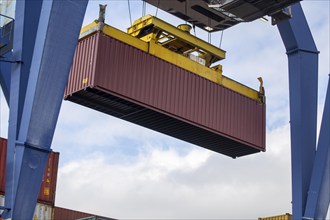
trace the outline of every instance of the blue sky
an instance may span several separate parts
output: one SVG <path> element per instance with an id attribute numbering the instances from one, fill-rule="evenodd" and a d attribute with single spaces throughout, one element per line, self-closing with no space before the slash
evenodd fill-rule
<path id="1" fill-rule="evenodd" d="M 253 22 L 241 24 L 224 31 L 222 49 L 227 50 L 227 58 L 222 62 L 224 74 L 253 88 L 259 88 L 257 77 L 263 76 L 267 99 L 267 152 L 248 156 L 234 160 L 230 158 L 161 134 L 66 101 L 63 103 L 52 146 L 53 150 L 61 152 L 60 167 L 57 186 L 56 205 L 115 218 L 161 219 L 257 219 L 258 217 L 282 214 L 291 212 L 291 188 L 288 81 L 287 60 L 284 47 L 277 28 L 269 23 L 258 20 Z M 329 15 L 330 5 L 329 1 L 310 0 L 301 2 L 317 46 L 320 51 L 319 64 L 319 117 L 322 113 L 328 78 L 330 72 L 329 61 Z M 106 22 L 122 30 L 130 26 L 127 1 L 90 1 L 83 24 L 88 24 L 98 17 L 98 4 L 108 4 Z M 1 136 L 6 137 L 8 114 L 2 94 L 1 97 Z M 142 14 L 142 0 L 131 1 L 132 20 L 138 19 Z M 182 24 L 182 21 L 159 10 L 157 16 L 174 25 Z M 219 46 L 220 33 L 213 33 L 211 42 Z M 207 33 L 197 29 L 197 36 L 207 40 Z M 148 4 L 146 13 L 155 14 L 156 9 Z"/>

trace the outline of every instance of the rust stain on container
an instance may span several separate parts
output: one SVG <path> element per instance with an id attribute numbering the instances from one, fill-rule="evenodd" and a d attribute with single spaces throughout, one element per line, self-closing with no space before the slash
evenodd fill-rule
<path id="1" fill-rule="evenodd" d="M 265 105 L 260 105 L 255 101 L 226 88 L 138 49 L 98 32 L 80 41 L 77 47 L 65 95 L 66 99 L 91 108 L 163 133 L 234 158 L 265 150 Z"/>
<path id="2" fill-rule="evenodd" d="M 59 153 L 55 152 L 51 152 L 49 155 L 46 167 L 44 173 L 40 190 L 38 198 L 38 202 L 52 206 L 54 206 L 55 200 L 56 187 L 58 168 L 59 157 Z M 5 179 L 6 173 L 5 175 L 6 167 L 6 158 L 7 144 L 7 140 L 3 138 L 0 138 L 0 193 L 4 194 L 5 192 Z"/>
<path id="3" fill-rule="evenodd" d="M 74 220 L 84 218 L 91 217 L 91 219 L 100 220 L 112 220 L 112 218 L 103 217 L 87 213 L 76 211 L 58 207 L 55 207 L 54 210 L 53 220 Z M 93 217 L 95 218 L 92 218 Z"/>

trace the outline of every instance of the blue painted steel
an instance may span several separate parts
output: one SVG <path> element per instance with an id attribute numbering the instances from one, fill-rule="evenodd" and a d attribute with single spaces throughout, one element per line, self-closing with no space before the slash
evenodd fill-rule
<path id="1" fill-rule="evenodd" d="M 317 150 L 315 158 L 311 181 L 307 201 L 305 214 L 304 217 L 312 219 L 325 219 L 328 211 L 330 200 L 330 78 L 329 78 L 327 94 L 324 109 L 320 132 L 319 137 Z"/>
<path id="2" fill-rule="evenodd" d="M 16 10 L 16 19 L 14 41 L 14 59 L 22 58 L 23 64 L 13 64 L 10 97 L 10 113 L 7 162 L 6 197 L 5 206 L 12 209 L 4 215 L 13 219 L 32 219 L 40 187 L 42 176 L 53 136 L 58 116 L 78 37 L 88 0 L 71 1 L 55 0 L 47 0 L 43 1 L 17 1 Z M 28 53 L 32 59 L 27 58 Z"/>
<path id="3" fill-rule="evenodd" d="M 13 44 L 13 54 L 12 59 L 24 61 L 23 63 L 17 64 L 12 64 L 10 89 L 9 106 L 10 110 L 9 115 L 9 124 L 7 150 L 6 173 L 6 193 L 5 206 L 12 209 L 15 200 L 18 178 L 20 174 L 19 170 L 14 173 L 15 167 L 20 167 L 20 163 L 22 162 L 23 148 L 16 148 L 16 141 L 18 138 L 18 134 L 20 127 L 23 108 L 27 84 L 29 76 L 35 41 L 41 9 L 42 2 L 38 1 L 17 1 L 15 14 L 17 19 L 15 20 Z M 4 217 L 11 217 L 11 213 L 4 213 Z"/>
<path id="4" fill-rule="evenodd" d="M 9 103 L 9 99 L 10 83 L 11 67 L 11 63 L 7 62 L 1 62 L 0 60 L 0 84 L 6 100 L 7 102 L 8 103 Z M 12 60 L 12 52 L 8 52 L 7 54 L 3 55 L 2 59 Z"/>
<path id="5" fill-rule="evenodd" d="M 316 146 L 317 102 L 318 63 L 318 52 L 308 25 L 302 9 L 300 3 L 292 5 L 292 10 L 293 18 L 289 20 L 283 21 L 277 25 L 286 48 L 289 61 L 289 81 L 290 103 L 291 146 L 292 180 L 292 210 L 294 219 L 302 219 L 305 210 L 308 191 L 312 172 Z"/>

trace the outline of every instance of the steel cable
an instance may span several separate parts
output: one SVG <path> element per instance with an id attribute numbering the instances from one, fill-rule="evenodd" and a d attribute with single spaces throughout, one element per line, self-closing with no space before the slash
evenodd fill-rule
<path id="1" fill-rule="evenodd" d="M 132 25 L 132 20 L 131 13 L 130 4 L 130 0 L 128 0 L 128 7 L 130 22 L 131 27 Z"/>

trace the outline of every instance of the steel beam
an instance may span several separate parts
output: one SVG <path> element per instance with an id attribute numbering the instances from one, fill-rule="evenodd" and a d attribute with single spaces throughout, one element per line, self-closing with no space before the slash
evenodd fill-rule
<path id="1" fill-rule="evenodd" d="M 30 70 L 38 24 L 41 11 L 41 1 L 16 1 L 16 9 L 15 14 L 16 18 L 14 27 L 13 50 L 12 59 L 21 60 L 23 63 L 12 64 L 10 79 L 9 106 L 10 110 L 9 115 L 8 141 L 7 146 L 6 173 L 6 191 L 5 207 L 12 209 L 15 198 L 17 185 L 17 179 L 19 175 L 19 170 L 14 173 L 15 169 L 15 166 L 19 167 L 22 160 L 22 149 L 20 148 L 16 149 L 16 141 L 18 138 L 18 131 L 19 131 L 25 96 L 28 79 L 30 74 Z M 11 213 L 3 213 L 4 217 L 11 217 Z"/>
<path id="2" fill-rule="evenodd" d="M 0 85 L 4 94 L 5 100 L 6 98 L 7 103 L 9 103 L 9 99 L 10 81 L 11 67 L 11 63 L 9 62 L 5 62 L 2 60 L 11 60 L 12 54 L 12 52 L 8 52 L 8 53 L 4 55 L 1 57 L 0 66 Z"/>
<path id="3" fill-rule="evenodd" d="M 8 136 L 7 172 L 6 181 L 6 196 L 5 205 L 8 209 L 4 217 L 15 219 L 32 219 L 41 183 L 42 176 L 53 136 L 62 100 L 81 26 L 87 5 L 88 0 L 46 0 L 42 1 L 17 1 L 16 10 L 16 20 L 14 36 L 14 54 L 13 59 L 22 60 L 23 64 L 13 64 L 11 79 L 9 131 Z"/>
<path id="4" fill-rule="evenodd" d="M 318 145 L 313 168 L 312 175 L 307 201 L 305 215 L 304 214 L 305 219 L 325 219 L 328 211 L 330 200 L 330 77 L 329 79 L 328 86 L 321 127 L 319 135 Z"/>
<path id="5" fill-rule="evenodd" d="M 300 4 L 298 3 L 292 6 L 292 12 L 293 18 L 289 20 L 283 21 L 277 25 L 287 52 L 289 63 L 289 82 L 290 104 L 291 145 L 292 181 L 292 210 L 294 219 L 302 219 L 305 211 L 308 190 L 310 184 L 316 147 L 317 99 L 318 67 L 318 52 L 307 22 Z"/>

